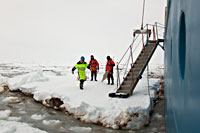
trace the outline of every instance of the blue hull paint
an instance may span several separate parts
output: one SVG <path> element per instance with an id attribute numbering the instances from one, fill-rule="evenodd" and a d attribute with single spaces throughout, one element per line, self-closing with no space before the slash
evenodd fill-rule
<path id="1" fill-rule="evenodd" d="M 167 132 L 172 133 L 200 133 L 200 0 L 168 0 L 167 22 L 166 26 L 165 53 L 165 92 L 167 127 Z"/>

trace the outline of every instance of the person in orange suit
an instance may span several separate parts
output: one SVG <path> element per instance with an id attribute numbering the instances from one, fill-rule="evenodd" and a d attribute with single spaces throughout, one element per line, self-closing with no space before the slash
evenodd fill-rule
<path id="1" fill-rule="evenodd" d="M 91 81 L 93 81 L 93 76 L 94 78 L 94 80 L 97 81 L 97 72 L 99 69 L 99 64 L 97 60 L 95 59 L 93 55 L 91 55 L 91 59 L 89 63 L 91 72 Z"/>
<path id="2" fill-rule="evenodd" d="M 108 78 L 108 86 L 110 83 L 110 78 L 112 81 L 111 85 L 114 85 L 114 81 L 113 72 L 113 68 L 115 65 L 114 61 L 109 57 L 111 56 L 107 56 L 107 62 L 106 67 L 106 71 L 108 71 L 107 80 Z"/>

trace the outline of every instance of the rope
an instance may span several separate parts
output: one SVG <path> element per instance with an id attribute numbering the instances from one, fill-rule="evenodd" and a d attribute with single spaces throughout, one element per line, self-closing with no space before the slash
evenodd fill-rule
<path id="1" fill-rule="evenodd" d="M 165 25 L 159 22 L 155 22 L 158 24 L 163 26 Z"/>
<path id="2" fill-rule="evenodd" d="M 118 71 L 120 71 L 119 74 L 121 74 L 121 73 L 125 67 L 126 65 L 127 67 L 130 57 L 129 55 L 127 62 L 126 60 L 126 62 L 123 66 L 123 67 L 119 69 L 122 69 Z"/>
<path id="3" fill-rule="evenodd" d="M 127 70 L 130 58 L 130 55 L 127 62 L 127 64 L 123 78 L 125 77 Z"/>
<path id="4" fill-rule="evenodd" d="M 128 48 L 118 63 L 120 64 L 126 54 L 129 50 L 130 46 Z M 132 47 L 135 41 L 139 36 L 138 34 L 137 37 L 132 40 L 134 41 L 132 41 L 131 45 Z"/>
<path id="5" fill-rule="evenodd" d="M 142 17 L 142 21 L 141 28 L 143 31 L 143 26 L 144 14 L 145 2 L 145 0 L 143 0 L 143 8 Z"/>

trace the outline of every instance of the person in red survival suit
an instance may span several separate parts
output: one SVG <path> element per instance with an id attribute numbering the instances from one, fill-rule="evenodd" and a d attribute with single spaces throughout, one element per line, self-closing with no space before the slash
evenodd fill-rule
<path id="1" fill-rule="evenodd" d="M 113 68 L 115 65 L 114 61 L 109 57 L 111 56 L 107 56 L 107 62 L 106 67 L 106 71 L 108 71 L 107 80 L 108 78 L 108 86 L 110 83 L 110 78 L 112 81 L 111 85 L 114 85 L 114 81 L 113 72 Z"/>
<path id="2" fill-rule="evenodd" d="M 91 72 L 91 81 L 93 81 L 93 76 L 96 82 L 97 80 L 97 70 L 99 70 L 99 64 L 97 60 L 93 58 L 95 57 L 92 55 L 91 54 L 91 59 L 89 63 Z"/>

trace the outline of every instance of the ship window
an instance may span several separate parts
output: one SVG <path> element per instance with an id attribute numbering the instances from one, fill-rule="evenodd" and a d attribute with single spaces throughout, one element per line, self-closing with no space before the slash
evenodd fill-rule
<path id="1" fill-rule="evenodd" d="M 183 79 L 184 79 L 185 67 L 186 50 L 186 31 L 185 20 L 185 16 L 184 12 L 181 12 L 180 22 L 179 33 L 179 37 L 178 42 L 179 40 L 178 44 L 179 54 L 179 64 L 180 74 L 182 78 Z"/>

